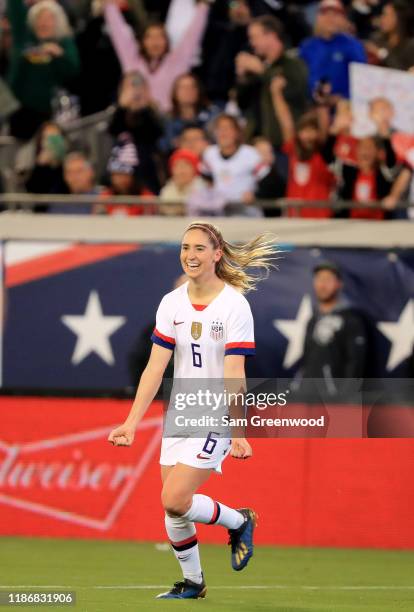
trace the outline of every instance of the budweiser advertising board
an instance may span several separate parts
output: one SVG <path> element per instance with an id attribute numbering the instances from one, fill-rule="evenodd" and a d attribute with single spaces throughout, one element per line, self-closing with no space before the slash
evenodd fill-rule
<path id="1" fill-rule="evenodd" d="M 3 426 L 0 444 L 0 506 L 1 532 L 8 534 L 48 535 L 74 535 L 94 537 L 137 537 L 137 533 L 131 533 L 130 513 L 147 510 L 150 503 L 152 512 L 158 498 L 156 494 L 159 481 L 157 464 L 162 424 L 161 406 L 155 404 L 138 431 L 139 442 L 130 448 L 112 448 L 106 440 L 111 429 L 125 418 L 130 402 L 120 401 L 64 399 L 0 398 Z M 145 532 L 138 537 L 154 536 L 147 524 Z"/>
<path id="2" fill-rule="evenodd" d="M 153 403 L 137 434 L 132 448 L 114 448 L 106 442 L 109 430 L 124 420 L 131 402 L 99 399 L 13 398 L 0 397 L 1 430 L 0 435 L 0 534 L 165 541 L 164 516 L 160 501 L 159 452 L 162 427 L 162 404 Z M 406 510 L 414 505 L 414 451 L 411 439 L 273 439 L 252 439 L 254 455 L 248 462 L 229 458 L 223 464 L 223 476 L 213 475 L 201 491 L 233 507 L 253 506 L 261 516 L 256 541 L 263 544 L 414 548 L 414 514 Z M 227 535 L 221 527 L 201 525 L 197 528 L 202 541 L 224 543 Z"/>

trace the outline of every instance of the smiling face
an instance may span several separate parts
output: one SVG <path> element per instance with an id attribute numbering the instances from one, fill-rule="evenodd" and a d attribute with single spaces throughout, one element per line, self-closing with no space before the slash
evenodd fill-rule
<path id="1" fill-rule="evenodd" d="M 161 25 L 151 25 L 145 31 L 142 43 L 149 60 L 160 60 L 166 53 L 168 49 L 168 42 L 165 30 Z"/>
<path id="2" fill-rule="evenodd" d="M 208 235 L 205 231 L 198 229 L 190 229 L 185 234 L 182 241 L 180 259 L 184 273 L 192 280 L 203 281 L 207 280 L 214 276 L 217 262 L 221 259 L 222 255 L 221 249 L 215 249 Z"/>
<path id="3" fill-rule="evenodd" d="M 226 117 L 223 117 L 216 121 L 215 130 L 215 137 L 218 145 L 221 148 L 238 147 L 240 140 L 240 132 L 233 120 Z"/>
<path id="4" fill-rule="evenodd" d="M 53 39 L 56 35 L 57 26 L 56 21 L 56 16 L 50 11 L 46 9 L 40 11 L 35 21 L 34 26 L 34 31 L 37 38 L 41 40 Z"/>

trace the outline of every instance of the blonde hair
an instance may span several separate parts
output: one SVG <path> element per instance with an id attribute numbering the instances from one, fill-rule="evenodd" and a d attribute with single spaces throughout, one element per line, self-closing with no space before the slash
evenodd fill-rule
<path id="1" fill-rule="evenodd" d="M 219 229 L 212 224 L 201 222 L 194 222 L 187 227 L 186 232 L 197 228 L 207 234 L 211 243 L 215 249 L 221 249 L 223 254 L 221 258 L 216 265 L 216 275 L 222 280 L 243 293 L 256 289 L 259 282 L 268 276 L 270 269 L 277 267 L 272 262 L 276 258 L 276 254 L 280 252 L 277 248 L 274 238 L 271 234 L 261 234 L 245 244 L 232 244 L 225 241 Z M 259 276 L 246 272 L 247 268 L 263 269 L 265 273 Z"/>
<path id="2" fill-rule="evenodd" d="M 54 0 L 41 0 L 32 6 L 28 12 L 27 20 L 30 28 L 34 30 L 36 21 L 40 13 L 45 10 L 49 11 L 54 15 L 56 23 L 56 31 L 55 35 L 56 39 L 60 39 L 72 36 L 73 33 L 66 14 L 63 8 Z"/>

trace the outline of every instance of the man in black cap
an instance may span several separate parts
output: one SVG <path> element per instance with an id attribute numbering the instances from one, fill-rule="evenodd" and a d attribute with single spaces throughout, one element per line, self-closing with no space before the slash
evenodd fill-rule
<path id="1" fill-rule="evenodd" d="M 317 302 L 315 311 L 307 326 L 303 357 L 303 366 L 301 372 L 303 379 L 314 379 L 314 385 L 301 385 L 302 390 L 312 388 L 316 390 L 319 397 L 346 401 L 351 389 L 355 389 L 354 380 L 363 377 L 365 371 L 367 343 L 367 335 L 364 322 L 360 314 L 340 296 L 343 285 L 341 271 L 335 263 L 330 261 L 322 261 L 316 265 L 313 271 L 313 285 Z"/>

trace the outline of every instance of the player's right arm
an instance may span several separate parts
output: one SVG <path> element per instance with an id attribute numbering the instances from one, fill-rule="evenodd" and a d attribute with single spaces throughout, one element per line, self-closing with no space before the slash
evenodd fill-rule
<path id="1" fill-rule="evenodd" d="M 147 365 L 141 377 L 134 401 L 129 414 L 124 424 L 114 429 L 108 437 L 108 441 L 117 446 L 130 446 L 133 442 L 137 426 L 143 417 L 154 398 L 161 384 L 165 370 L 171 357 L 171 350 L 153 343 L 151 354 Z"/>

